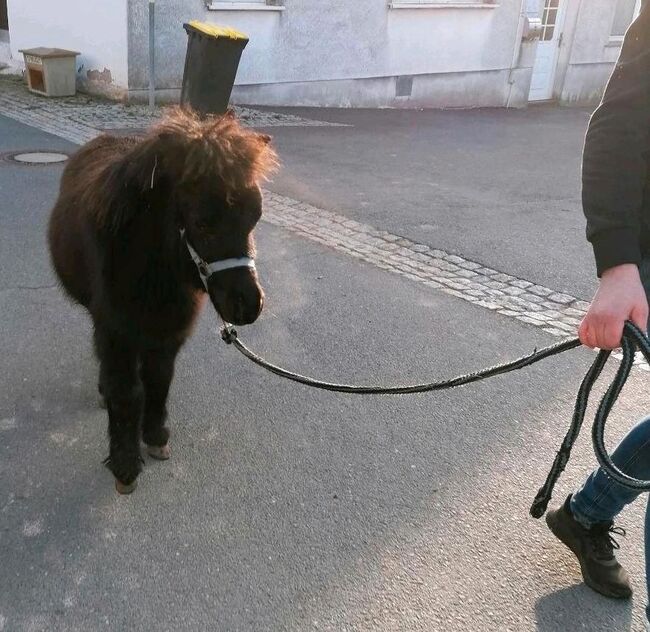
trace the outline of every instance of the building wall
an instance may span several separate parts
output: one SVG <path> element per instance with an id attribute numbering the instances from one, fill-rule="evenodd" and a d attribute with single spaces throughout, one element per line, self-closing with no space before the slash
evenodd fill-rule
<path id="1" fill-rule="evenodd" d="M 179 97 L 187 38 L 181 24 L 192 19 L 231 25 L 250 34 L 251 40 L 243 56 L 233 97 L 235 101 L 271 105 L 319 105 L 351 107 L 456 107 L 525 105 L 536 44 L 519 42 L 520 14 L 538 15 L 540 0 L 503 0 L 493 8 L 388 9 L 388 0 L 285 0 L 285 11 L 209 11 L 204 0 L 159 0 L 156 5 L 156 82 L 159 96 L 173 101 Z M 97 3 L 74 0 L 8 0 L 12 56 L 20 61 L 20 48 L 47 45 L 79 50 L 78 80 L 82 88 L 118 97 L 145 98 L 148 81 L 148 0 L 103 0 Z M 564 40 L 560 50 L 555 94 L 563 103 L 597 103 L 621 47 L 609 39 L 615 4 L 610 0 L 568 0 Z M 397 96 L 398 84 L 411 86 L 410 96 Z"/>
<path id="2" fill-rule="evenodd" d="M 128 82 L 127 37 L 127 0 L 104 0 L 97 2 L 70 0 L 8 0 L 11 50 L 14 60 L 22 59 L 19 49 L 42 46 L 64 48 L 82 52 L 77 59 L 77 78 L 82 87 L 113 96 L 125 95 Z"/>
<path id="3" fill-rule="evenodd" d="M 615 8 L 615 3 L 610 0 L 571 0 L 575 16 L 565 39 L 567 49 L 564 57 L 561 61 L 562 79 L 558 89 L 558 95 L 561 102 L 568 104 L 593 104 L 599 101 L 621 49 L 620 43 L 610 42 L 610 37 Z"/>
<path id="4" fill-rule="evenodd" d="M 501 0 L 500 5 L 488 8 L 389 9 L 387 0 L 308 0 L 285 0 L 285 11 L 209 11 L 204 0 L 170 0 L 156 5 L 156 85 L 162 96 L 177 97 L 180 89 L 187 38 L 182 23 L 194 19 L 232 26 L 247 33 L 251 40 L 242 58 L 233 99 L 250 103 L 279 105 L 380 106 L 499 106 L 507 104 L 522 105 L 518 95 L 526 91 L 520 84 L 528 82 L 530 72 L 513 72 L 512 66 L 523 60 L 527 64 L 531 55 L 520 55 L 519 26 L 522 0 Z M 129 0 L 129 90 L 132 97 L 144 97 L 147 85 L 147 0 Z M 408 85 L 412 79 L 412 96 L 396 96 L 397 76 Z"/>

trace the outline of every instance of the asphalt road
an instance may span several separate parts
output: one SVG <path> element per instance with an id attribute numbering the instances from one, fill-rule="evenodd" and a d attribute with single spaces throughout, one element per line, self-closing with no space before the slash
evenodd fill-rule
<path id="1" fill-rule="evenodd" d="M 493 109 L 430 111 L 290 109 L 295 114 L 349 124 L 353 127 L 321 128 L 275 128 L 271 130 L 285 167 L 273 184 L 276 191 L 327 208 L 437 248 L 442 248 L 534 282 L 587 299 L 593 295 L 595 272 L 592 253 L 585 239 L 585 222 L 580 205 L 580 168 L 583 139 L 590 114 L 588 110 L 538 106 L 523 110 Z"/>
<path id="2" fill-rule="evenodd" d="M 0 353 L 3 379 L 0 383 L 0 630 L 325 630 L 484 631 L 641 630 L 645 603 L 641 502 L 627 510 L 620 523 L 629 530 L 620 557 L 632 574 L 637 595 L 633 602 L 609 602 L 582 586 L 576 564 L 540 523 L 528 517 L 529 504 L 544 478 L 569 420 L 575 391 L 592 355 L 583 349 L 521 372 L 443 394 L 371 399 L 312 391 L 262 372 L 218 340 L 216 315 L 208 309 L 180 357 L 170 399 L 173 457 L 168 463 L 148 461 L 135 494 L 118 497 L 102 461 L 107 449 L 105 412 L 96 407 L 96 375 L 87 316 L 63 297 L 50 271 L 44 239 L 47 214 L 55 196 L 61 167 L 16 167 L 0 163 Z M 259 264 L 269 300 L 261 320 L 242 332 L 251 346 L 281 364 L 326 378 L 363 382 L 403 382 L 447 376 L 512 358 L 555 340 L 542 331 L 356 261 L 263 223 L 259 231 Z M 323 151 L 321 165 L 304 157 L 351 128 L 275 130 L 286 171 L 273 185 L 300 197 L 379 225 L 390 213 L 346 202 L 342 164 Z M 476 248 L 462 253 L 514 273 L 574 292 L 584 275 L 555 277 L 552 269 L 532 269 L 547 235 L 499 250 L 479 237 L 486 220 L 456 242 L 441 233 L 434 242 L 449 249 Z M 0 149 L 73 149 L 68 143 L 0 117 Z M 645 373 L 634 374 L 610 426 L 610 443 L 647 408 Z M 586 435 L 555 494 L 558 501 L 582 480 L 594 462 Z M 415 203 L 400 205 L 398 195 L 385 190 L 384 207 L 416 229 Z M 349 178 L 370 168 L 353 164 L 349 148 Z M 387 132 L 386 155 L 394 148 L 396 132 Z M 379 132 L 366 133 L 378 156 Z M 558 158 L 538 156 L 539 171 Z M 452 165 L 441 149 L 435 161 Z M 429 113 L 423 113 L 422 136 L 428 129 Z M 579 111 L 566 114 L 580 124 Z M 477 121 L 467 132 L 479 136 Z M 577 167 L 572 157 L 565 171 Z"/>

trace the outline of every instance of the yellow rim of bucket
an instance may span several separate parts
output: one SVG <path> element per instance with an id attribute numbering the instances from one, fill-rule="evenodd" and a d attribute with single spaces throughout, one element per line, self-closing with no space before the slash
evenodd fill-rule
<path id="1" fill-rule="evenodd" d="M 247 35 L 230 27 L 220 26 L 206 23 L 196 20 L 189 22 L 189 25 L 195 29 L 209 36 L 217 38 L 220 37 L 237 40 L 245 39 L 249 39 Z"/>

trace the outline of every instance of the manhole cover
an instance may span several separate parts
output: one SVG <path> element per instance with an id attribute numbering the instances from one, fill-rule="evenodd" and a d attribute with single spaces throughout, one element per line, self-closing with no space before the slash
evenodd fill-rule
<path id="1" fill-rule="evenodd" d="M 32 164 L 47 164 L 67 161 L 68 157 L 67 155 L 61 153 L 39 152 L 35 152 L 31 153 L 22 153 L 13 155 L 13 160 L 18 162 Z"/>
<path id="2" fill-rule="evenodd" d="M 69 157 L 66 153 L 60 152 L 39 151 L 17 151 L 0 154 L 0 161 L 4 160 L 6 162 L 28 166 L 50 165 L 67 161 Z"/>

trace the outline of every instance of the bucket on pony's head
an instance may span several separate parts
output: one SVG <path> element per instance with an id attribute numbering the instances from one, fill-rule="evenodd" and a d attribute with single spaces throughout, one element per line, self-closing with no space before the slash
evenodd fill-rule
<path id="1" fill-rule="evenodd" d="M 190 106 L 202 115 L 226 113 L 242 53 L 249 40 L 247 35 L 229 27 L 214 25 L 195 21 L 183 24 L 188 36 L 188 41 L 181 96 L 181 104 Z"/>

